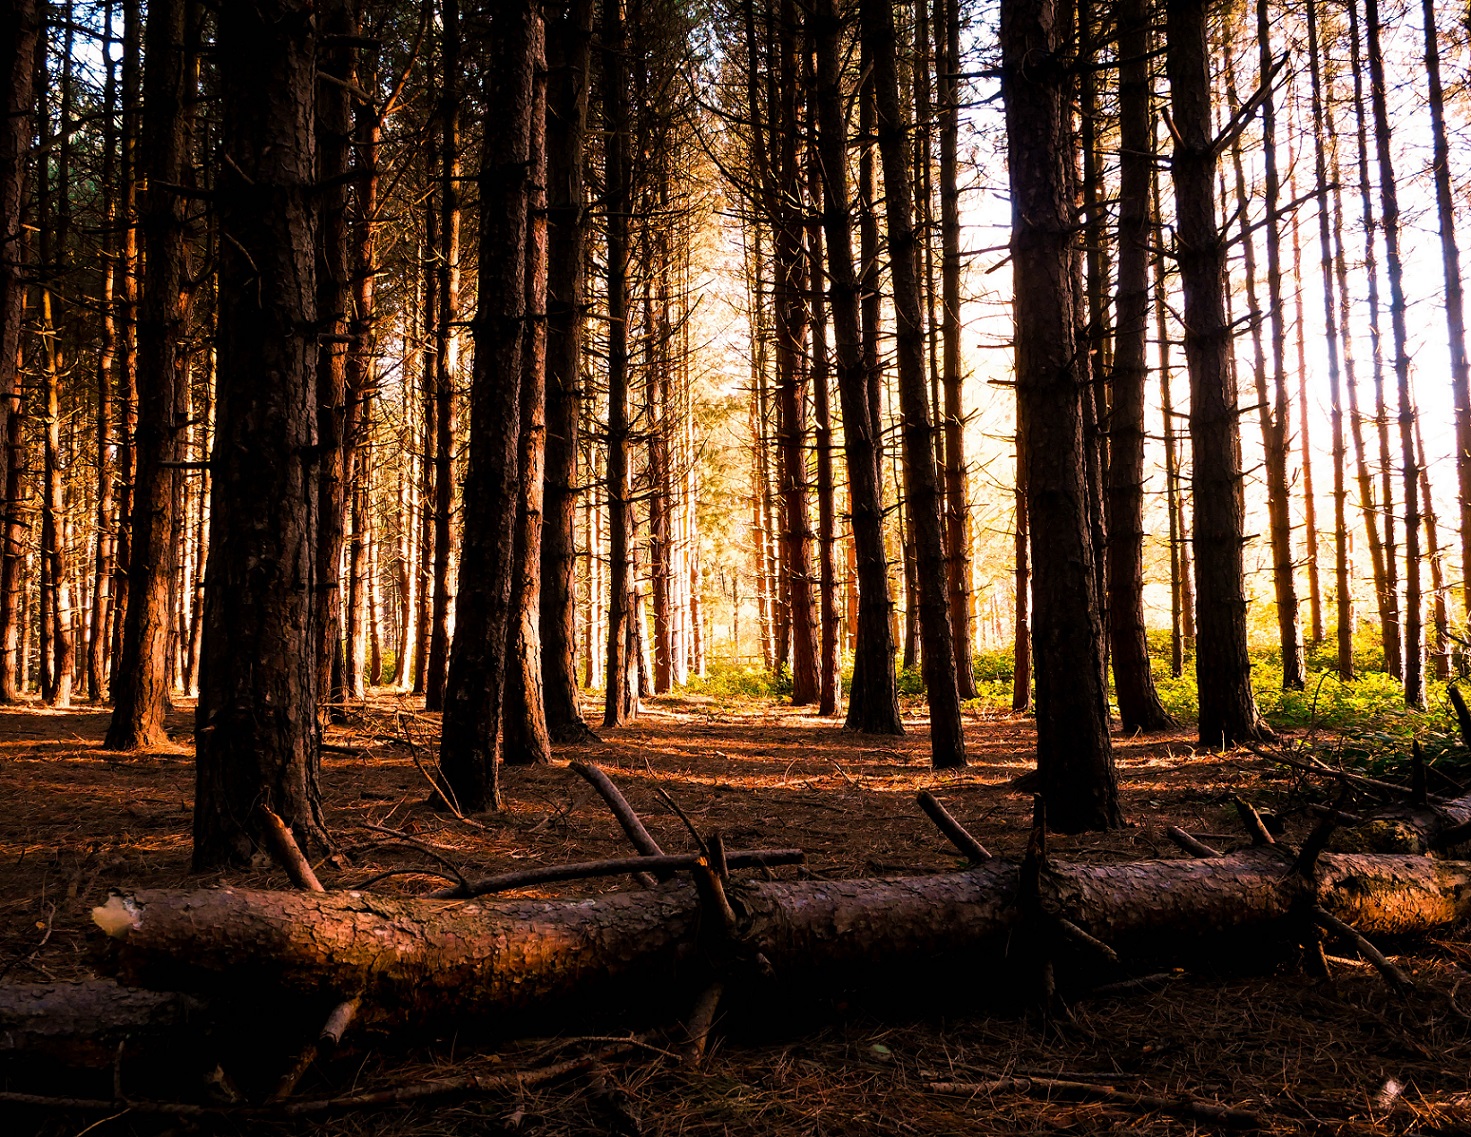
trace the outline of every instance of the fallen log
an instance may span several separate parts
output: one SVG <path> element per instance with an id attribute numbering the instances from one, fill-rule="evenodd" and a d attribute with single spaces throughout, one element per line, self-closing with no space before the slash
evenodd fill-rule
<path id="1" fill-rule="evenodd" d="M 129 989 L 110 980 L 35 984 L 0 983 L 0 1053 L 46 1054 L 79 1065 L 111 1063 L 120 1040 L 170 1035 L 205 1016 L 205 1004 L 193 997 L 179 992 Z"/>
<path id="2" fill-rule="evenodd" d="M 694 885 L 680 880 L 647 890 L 580 899 L 502 901 L 399 899 L 359 892 L 295 893 L 242 890 L 143 890 L 115 896 L 93 912 L 95 922 L 114 940 L 116 972 L 125 983 L 162 990 L 250 990 L 337 1000 L 358 996 L 391 1020 L 484 1020 L 609 993 L 637 999 L 647 993 L 705 989 L 714 978 L 764 971 L 808 987 L 876 970 L 891 976 L 900 968 L 1003 951 L 1014 934 L 1040 915 L 1048 935 L 1063 921 L 1118 952 L 1156 958 L 1186 941 L 1235 932 L 1307 931 L 1320 911 L 1367 938 L 1424 933 L 1471 915 L 1471 863 L 1400 854 L 1321 854 L 1308 872 L 1296 871 L 1290 849 L 1262 846 L 1215 858 L 1090 865 L 1047 862 L 1035 869 L 1034 898 L 1020 905 L 1022 866 L 996 859 L 958 873 L 890 880 L 728 882 L 731 927 Z"/>

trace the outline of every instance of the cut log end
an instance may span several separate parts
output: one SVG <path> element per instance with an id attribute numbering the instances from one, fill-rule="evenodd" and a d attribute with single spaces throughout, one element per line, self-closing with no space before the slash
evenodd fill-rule
<path id="1" fill-rule="evenodd" d="M 105 904 L 92 908 L 92 921 L 108 936 L 115 939 L 123 939 L 131 932 L 139 928 L 142 915 L 141 909 L 130 897 L 114 892 Z"/>

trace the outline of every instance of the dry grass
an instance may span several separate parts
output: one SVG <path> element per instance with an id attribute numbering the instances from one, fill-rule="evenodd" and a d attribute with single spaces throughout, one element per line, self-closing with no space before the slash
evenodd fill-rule
<path id="1" fill-rule="evenodd" d="M 510 1098 L 450 1100 L 287 1124 L 201 1123 L 202 1131 L 367 1135 L 620 1132 L 616 1100 L 651 1134 L 852 1134 L 1213 1133 L 1210 1125 L 1093 1102 L 935 1095 L 932 1081 L 978 1082 L 1004 1074 L 1102 1080 L 1132 1093 L 1202 1097 L 1259 1113 L 1275 1134 L 1471 1133 L 1471 1029 L 1454 999 L 1471 966 L 1471 948 L 1459 930 L 1398 956 L 1421 990 L 1400 1002 L 1369 969 L 1342 965 L 1325 985 L 1284 964 L 1274 974 L 1178 974 L 1161 989 L 1078 1002 L 1075 1023 L 1046 1027 L 1036 1015 L 949 1014 L 943 997 L 901 1011 L 855 1000 L 818 1005 L 801 1018 L 750 1015 L 725 1023 L 703 1068 L 690 1071 L 645 1048 L 615 1061 L 601 1080 L 584 1076 Z M 721 831 L 729 846 L 802 846 L 814 872 L 839 876 L 938 871 L 961 863 L 913 803 L 918 789 L 934 791 L 993 853 L 1020 854 L 1026 839 L 1031 799 L 1007 783 L 1030 767 L 1031 723 L 1006 716 L 969 722 L 970 767 L 955 774 L 930 772 L 922 722 L 899 740 L 858 739 L 809 714 L 768 705 L 667 698 L 598 745 L 560 748 L 552 768 L 505 772 L 506 811 L 479 830 L 426 808 L 424 778 L 413 757 L 431 752 L 436 723 L 403 700 L 379 695 L 329 740 L 357 751 L 325 757 L 327 815 L 351 863 L 319 866 L 327 887 L 350 886 L 388 868 L 444 869 L 424 851 L 363 826 L 393 827 L 471 875 L 627 853 L 616 824 L 591 789 L 564 766 L 573 757 L 598 762 L 612 775 L 668 852 L 691 847 L 684 825 L 658 801 L 655 785 L 668 790 L 703 831 Z M 15 981 L 91 975 L 88 910 L 113 887 L 211 884 L 187 873 L 192 778 L 187 713 L 176 720 L 182 742 L 165 752 L 120 759 L 99 750 L 106 715 L 90 710 L 56 713 L 29 706 L 0 711 L 0 971 Z M 1169 823 L 1237 844 L 1233 794 L 1282 812 L 1288 783 L 1250 755 L 1195 756 L 1185 735 L 1115 741 L 1129 829 L 1051 841 L 1055 857 L 1101 859 L 1177 855 L 1161 831 Z M 548 1051 L 545 1039 L 472 1055 L 454 1039 L 385 1046 L 364 1036 L 303 1091 L 362 1089 L 478 1064 L 499 1071 L 533 1063 Z M 0 1104 L 0 1132 L 79 1133 L 97 1116 L 5 1115 Z M 121 1116 L 91 1132 L 185 1132 L 164 1119 Z M 412 894 L 440 886 L 438 876 L 397 876 L 379 886 Z M 632 885 L 617 880 L 558 886 L 532 895 L 580 895 Z M 284 876 L 268 866 L 230 876 L 234 883 L 286 887 Z M 1287 813 L 1288 834 L 1302 834 L 1308 822 Z M 281 1039 L 283 1065 L 297 1041 Z"/>

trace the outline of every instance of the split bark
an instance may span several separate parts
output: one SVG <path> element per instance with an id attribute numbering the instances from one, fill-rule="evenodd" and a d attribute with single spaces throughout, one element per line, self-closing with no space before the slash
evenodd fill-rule
<path id="1" fill-rule="evenodd" d="M 544 1008 L 559 1001 L 640 992 L 675 981 L 701 991 L 710 984 L 710 958 L 756 959 L 785 982 L 829 982 L 941 957 L 1001 951 L 1033 914 L 1076 926 L 1118 950 L 1178 951 L 1194 937 L 1305 926 L 1320 909 L 1368 937 L 1422 933 L 1471 915 L 1471 863 L 1406 854 L 1321 854 L 1312 874 L 1290 872 L 1294 853 L 1270 845 L 1206 860 L 1157 860 L 1118 865 L 1041 864 L 1032 903 L 1017 905 L 1024 866 L 997 859 L 963 872 L 910 879 L 733 883 L 726 886 L 739 917 L 723 952 L 711 953 L 712 933 L 698 887 L 686 883 L 583 899 L 490 902 L 399 899 L 358 892 L 291 893 L 244 890 L 144 890 L 117 896 L 93 912 L 97 924 L 115 940 L 118 977 L 128 984 L 208 994 L 226 988 L 340 999 L 353 993 L 407 1021 L 466 1019 Z"/>

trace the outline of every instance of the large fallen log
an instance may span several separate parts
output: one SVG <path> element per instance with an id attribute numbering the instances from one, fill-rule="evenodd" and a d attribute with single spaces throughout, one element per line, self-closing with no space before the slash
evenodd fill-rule
<path id="1" fill-rule="evenodd" d="M 115 970 L 124 983 L 155 989 L 200 992 L 259 990 L 336 1000 L 360 995 L 377 1013 L 397 1021 L 482 1020 L 596 995 L 704 989 L 714 977 L 766 973 L 806 985 L 948 959 L 970 959 L 1023 942 L 1048 952 L 1048 937 L 1070 929 L 1088 943 L 1155 958 L 1186 942 L 1233 932 L 1309 936 L 1316 912 L 1324 912 L 1368 938 L 1424 933 L 1471 915 L 1471 863 L 1400 854 L 1323 854 L 1306 867 L 1280 846 L 1265 846 L 1210 859 L 1145 861 L 1114 865 L 990 861 L 963 872 L 907 879 L 727 883 L 733 926 L 704 889 L 679 880 L 646 890 L 581 899 L 504 901 L 399 899 L 359 892 L 295 893 L 242 890 L 145 890 L 116 895 L 93 916 L 115 943 Z"/>
<path id="2" fill-rule="evenodd" d="M 22 984 L 0 983 L 0 1053 L 46 1054 L 81 1065 L 112 1062 L 120 1041 L 174 1034 L 205 1017 L 205 1005 L 192 996 L 178 992 L 130 989 L 108 980 L 99 981 Z"/>

